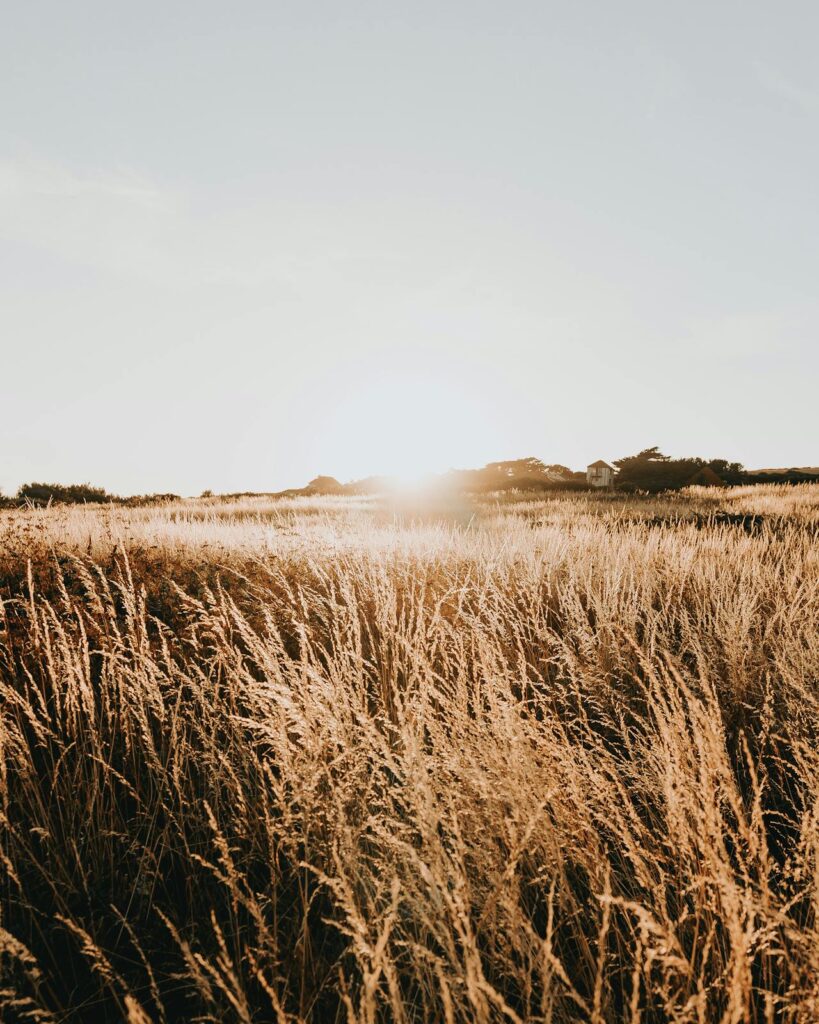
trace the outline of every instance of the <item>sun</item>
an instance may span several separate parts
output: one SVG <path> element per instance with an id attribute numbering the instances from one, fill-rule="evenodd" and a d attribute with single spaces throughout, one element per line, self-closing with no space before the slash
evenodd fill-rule
<path id="1" fill-rule="evenodd" d="M 482 464 L 484 453 L 491 448 L 491 418 L 476 398 L 441 375 L 433 377 L 416 372 L 396 372 L 390 374 L 376 373 L 358 377 L 353 386 L 335 398 L 321 413 L 321 470 L 343 479 L 354 479 L 372 475 L 390 477 L 400 489 L 409 490 L 422 487 L 431 474 L 441 473 L 452 467 Z"/>

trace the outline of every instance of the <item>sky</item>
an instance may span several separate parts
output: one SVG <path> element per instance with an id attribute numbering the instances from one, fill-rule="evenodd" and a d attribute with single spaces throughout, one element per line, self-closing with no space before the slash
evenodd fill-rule
<path id="1" fill-rule="evenodd" d="M 28 0 L 3 4 L 0 38 L 0 489 L 9 494 L 26 481 L 91 482 L 117 493 L 277 490 L 327 473 L 344 481 L 378 473 L 412 474 L 529 455 L 579 468 L 656 445 L 672 456 L 726 457 L 753 467 L 819 465 L 819 25 L 816 2 L 498 0 L 153 2 Z"/>

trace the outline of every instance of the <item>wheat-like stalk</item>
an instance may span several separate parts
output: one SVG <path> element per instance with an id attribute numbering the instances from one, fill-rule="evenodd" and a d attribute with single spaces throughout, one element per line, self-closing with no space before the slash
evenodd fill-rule
<path id="1" fill-rule="evenodd" d="M 811 1022 L 819 1012 L 819 487 L 764 486 L 645 497 L 508 495 L 400 509 L 381 499 L 198 500 L 148 508 L 61 508 L 0 511 L 0 952 L 3 1019 L 55 1021 L 419 1022 Z"/>

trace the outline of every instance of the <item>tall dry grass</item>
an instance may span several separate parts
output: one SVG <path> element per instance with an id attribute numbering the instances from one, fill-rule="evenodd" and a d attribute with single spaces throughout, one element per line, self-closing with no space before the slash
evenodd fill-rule
<path id="1" fill-rule="evenodd" d="M 522 500 L 413 514 L 375 502 L 183 503 L 151 510 L 59 509 L 0 513 L 0 870 L 3 876 L 0 950 L 2 1019 L 11 1021 L 494 1022 L 816 1021 L 819 1013 L 819 488 L 765 487 L 643 500 L 603 496 Z"/>

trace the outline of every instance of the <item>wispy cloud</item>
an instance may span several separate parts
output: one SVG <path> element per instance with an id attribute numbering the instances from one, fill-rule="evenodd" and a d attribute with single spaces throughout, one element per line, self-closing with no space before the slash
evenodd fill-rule
<path id="1" fill-rule="evenodd" d="M 163 203 L 163 195 L 157 187 L 131 171 L 97 173 L 77 170 L 31 157 L 0 158 L 0 202 L 17 201 L 34 196 L 76 197 L 91 196 L 114 198 L 144 206 L 154 207 Z"/>
<path id="2" fill-rule="evenodd" d="M 79 169 L 27 155 L 0 158 L 0 240 L 22 243 L 43 250 L 68 262 L 105 269 L 114 273 L 151 277 L 169 270 L 168 240 L 178 215 L 178 200 L 167 191 L 129 170 L 98 170 Z"/>
<path id="3" fill-rule="evenodd" d="M 759 81 L 768 91 L 808 111 L 819 112 L 819 92 L 806 88 L 783 74 L 779 70 L 759 61 L 754 61 L 754 70 Z"/>
<path id="4" fill-rule="evenodd" d="M 292 289 L 295 281 L 324 278 L 329 287 L 355 270 L 357 255 L 334 256 L 332 231 L 320 222 L 321 208 L 302 210 L 292 204 L 243 202 L 238 196 L 236 204 L 202 210 L 201 198 L 159 184 L 129 169 L 78 168 L 28 155 L 0 156 L 0 243 L 19 243 L 38 249 L 70 264 L 79 265 L 107 274 L 176 287 L 222 285 L 230 287 Z"/>

